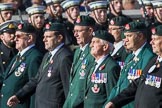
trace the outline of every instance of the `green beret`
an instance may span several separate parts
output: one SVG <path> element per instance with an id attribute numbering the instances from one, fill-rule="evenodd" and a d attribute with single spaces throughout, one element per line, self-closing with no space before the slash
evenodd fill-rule
<path id="1" fill-rule="evenodd" d="M 162 36 L 162 25 L 158 25 L 158 26 L 152 28 L 151 31 L 153 35 Z"/>
<path id="2" fill-rule="evenodd" d="M 88 5 L 92 11 L 96 9 L 107 9 L 108 7 L 108 1 L 93 1 L 95 2 L 90 2 Z"/>
<path id="3" fill-rule="evenodd" d="M 146 26 L 144 22 L 134 21 L 132 22 L 131 22 L 125 25 L 124 33 L 125 32 L 132 32 L 145 31 L 146 30 Z"/>
<path id="4" fill-rule="evenodd" d="M 111 43 L 114 43 L 115 41 L 114 37 L 112 36 L 114 35 L 112 35 L 105 30 L 98 30 L 94 32 L 93 35 L 94 37 L 107 41 Z"/>
<path id="5" fill-rule="evenodd" d="M 49 23 L 45 25 L 44 30 L 45 31 L 64 31 L 64 25 L 60 23 Z"/>
<path id="6" fill-rule="evenodd" d="M 87 26 L 94 26 L 95 25 L 95 21 L 92 17 L 88 16 L 78 16 L 76 21 L 75 21 L 74 25 Z"/>
<path id="7" fill-rule="evenodd" d="M 79 0 L 66 0 L 62 2 L 61 5 L 64 10 L 66 10 L 71 7 L 74 6 L 80 6 L 81 1 Z"/>
<path id="8" fill-rule="evenodd" d="M 45 6 L 30 6 L 32 7 L 28 7 L 26 10 L 26 11 L 29 15 L 38 14 L 45 14 Z"/>
<path id="9" fill-rule="evenodd" d="M 11 3 L 0 3 L 0 11 L 9 10 L 13 10 L 14 8 L 13 9 L 13 4 Z"/>
<path id="10" fill-rule="evenodd" d="M 12 20 L 7 20 L 9 21 L 5 21 L 5 22 L 0 24 L 0 34 L 4 33 L 5 32 L 11 33 L 15 33 L 15 32 L 17 28 L 17 22 Z"/>
<path id="11" fill-rule="evenodd" d="M 36 30 L 35 29 L 30 23 L 25 22 L 23 23 L 19 23 L 17 27 L 17 30 L 15 31 L 19 31 L 27 33 L 35 33 Z"/>
<path id="12" fill-rule="evenodd" d="M 109 24 L 112 25 L 119 26 L 123 26 L 131 21 L 130 20 L 130 19 L 126 17 L 120 16 L 116 17 L 115 17 L 111 19 Z"/>

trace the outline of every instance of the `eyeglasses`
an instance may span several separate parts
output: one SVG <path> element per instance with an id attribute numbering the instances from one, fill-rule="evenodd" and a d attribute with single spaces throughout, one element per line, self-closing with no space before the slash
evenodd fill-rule
<path id="1" fill-rule="evenodd" d="M 15 37 L 18 38 L 23 39 L 24 37 L 29 35 L 29 33 L 25 33 L 21 34 L 15 34 Z"/>

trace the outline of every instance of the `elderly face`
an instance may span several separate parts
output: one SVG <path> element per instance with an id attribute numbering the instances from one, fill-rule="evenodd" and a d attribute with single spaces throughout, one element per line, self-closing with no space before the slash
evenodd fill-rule
<path id="1" fill-rule="evenodd" d="M 123 29 L 119 26 L 109 25 L 109 33 L 111 33 L 115 39 L 115 42 L 118 42 L 122 40 L 121 36 L 122 30 Z"/>
<path id="2" fill-rule="evenodd" d="M 80 11 L 79 6 L 75 6 L 68 8 L 66 12 L 68 16 L 69 15 L 73 20 L 76 20 L 80 13 Z"/>
<path id="3" fill-rule="evenodd" d="M 124 41 L 125 43 L 126 49 L 133 51 L 135 51 L 139 48 L 137 47 L 138 45 L 139 40 L 138 33 L 136 32 L 126 32 L 124 33 L 125 37 Z"/>
<path id="4" fill-rule="evenodd" d="M 107 19 L 107 9 L 98 9 L 94 10 L 94 12 L 95 16 L 98 21 L 98 22 L 103 23 L 105 23 Z"/>
<path id="5" fill-rule="evenodd" d="M 92 37 L 92 35 L 88 27 L 84 26 L 82 26 L 76 25 L 74 28 L 74 35 L 76 39 L 78 44 L 82 47 L 89 42 L 90 42 L 90 41 Z"/>
<path id="6" fill-rule="evenodd" d="M 111 2 L 113 8 L 114 6 L 114 10 L 118 13 L 121 12 L 122 8 L 122 0 L 114 0 L 112 1 Z"/>
<path id="7" fill-rule="evenodd" d="M 11 20 L 13 14 L 13 11 L 10 10 L 6 10 L 6 11 L 1 11 L 2 17 L 0 16 L 1 19 L 4 19 L 6 22 L 7 20 Z M 2 18 L 3 17 L 3 18 Z"/>
<path id="8" fill-rule="evenodd" d="M 58 35 L 57 37 L 56 33 L 55 35 L 56 31 L 46 31 L 45 30 L 44 37 L 43 41 L 45 45 L 45 49 L 49 51 L 51 51 L 55 48 L 57 47 L 61 40 L 60 39 Z"/>
<path id="9" fill-rule="evenodd" d="M 96 58 L 98 58 L 103 55 L 104 49 L 104 45 L 105 45 L 102 41 L 101 39 L 94 37 L 93 37 L 90 45 L 91 49 L 91 54 Z"/>
<path id="10" fill-rule="evenodd" d="M 43 28 L 45 22 L 45 18 L 43 14 L 33 14 L 32 16 L 31 14 L 30 21 L 32 24 L 36 29 L 40 29 Z"/>
<path id="11" fill-rule="evenodd" d="M 162 37 L 161 36 L 153 35 L 152 34 L 152 39 L 150 43 L 152 46 L 153 52 L 157 54 L 158 55 L 162 56 Z"/>
<path id="12" fill-rule="evenodd" d="M 15 45 L 14 37 L 15 39 L 15 33 L 10 33 L 6 32 L 1 35 L 1 39 L 4 44 L 9 47 L 14 47 Z"/>
<path id="13" fill-rule="evenodd" d="M 28 45 L 29 38 L 29 34 L 25 33 L 26 32 L 16 31 L 15 35 L 16 49 L 19 51 L 21 51 L 26 48 L 29 44 Z"/>

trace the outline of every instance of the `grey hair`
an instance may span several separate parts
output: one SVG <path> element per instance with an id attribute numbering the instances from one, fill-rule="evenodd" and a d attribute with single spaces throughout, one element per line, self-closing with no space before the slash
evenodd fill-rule
<path id="1" fill-rule="evenodd" d="M 103 40 L 101 40 L 101 42 L 104 46 L 104 44 L 108 44 L 109 46 L 109 52 L 112 52 L 114 48 L 113 43 Z"/>

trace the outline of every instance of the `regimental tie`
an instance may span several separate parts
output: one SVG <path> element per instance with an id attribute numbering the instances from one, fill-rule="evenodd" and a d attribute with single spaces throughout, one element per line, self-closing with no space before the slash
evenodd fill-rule
<path id="1" fill-rule="evenodd" d="M 81 56 L 83 51 L 80 49 L 79 54 L 78 52 L 77 60 L 79 60 Z"/>
<path id="2" fill-rule="evenodd" d="M 50 59 L 52 55 L 53 54 L 49 53 L 44 63 L 43 68 L 44 70 L 46 68 L 50 61 Z"/>
<path id="3" fill-rule="evenodd" d="M 15 66 L 16 63 L 19 62 L 20 58 L 21 60 L 21 56 L 19 52 L 16 57 L 16 59 L 12 65 L 9 72 L 10 73 Z"/>
<path id="4" fill-rule="evenodd" d="M 94 71 L 97 64 L 97 62 L 94 62 L 93 66 L 92 67 L 89 72 L 87 82 L 87 86 L 89 82 L 90 82 L 92 74 Z"/>

